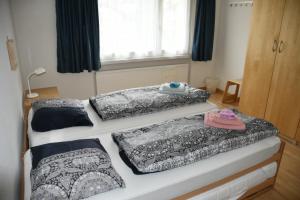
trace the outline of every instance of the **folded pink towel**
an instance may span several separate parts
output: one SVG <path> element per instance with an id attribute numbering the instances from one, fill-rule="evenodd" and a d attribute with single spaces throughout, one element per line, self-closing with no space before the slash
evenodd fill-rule
<path id="1" fill-rule="evenodd" d="M 234 120 L 238 117 L 236 115 L 232 110 L 228 109 L 223 109 L 219 112 L 220 118 L 230 120 Z"/>
<path id="2" fill-rule="evenodd" d="M 210 120 L 216 123 L 218 123 L 228 125 L 241 125 L 243 122 L 236 117 L 235 119 L 225 119 L 220 116 L 220 113 L 218 113 L 210 112 Z"/>
<path id="3" fill-rule="evenodd" d="M 212 120 L 215 116 L 216 113 L 206 113 L 204 119 L 204 124 L 211 127 L 221 128 L 225 129 L 236 130 L 244 130 L 246 129 L 245 125 L 241 120 L 237 118 L 237 119 L 239 123 L 237 124 L 229 124 L 219 123 Z"/>

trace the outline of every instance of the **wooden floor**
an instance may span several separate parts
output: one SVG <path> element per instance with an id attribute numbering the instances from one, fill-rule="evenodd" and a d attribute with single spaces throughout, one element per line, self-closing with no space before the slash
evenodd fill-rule
<path id="1" fill-rule="evenodd" d="M 300 200 L 300 146 L 295 145 L 286 141 L 286 144 L 284 152 L 278 174 L 275 186 L 270 190 L 257 197 L 253 198 L 256 200 Z M 238 103 L 226 104 L 222 103 L 222 98 L 223 94 L 220 91 L 210 96 L 212 97 L 208 100 L 214 103 L 223 108 L 226 107 L 234 108 L 238 108 Z"/>

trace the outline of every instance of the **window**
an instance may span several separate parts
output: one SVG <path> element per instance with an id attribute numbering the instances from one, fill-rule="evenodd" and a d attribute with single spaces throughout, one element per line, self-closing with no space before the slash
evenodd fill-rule
<path id="1" fill-rule="evenodd" d="M 190 0 L 99 0 L 100 36 L 100 51 L 102 61 L 125 60 L 164 57 L 171 57 L 184 56 L 188 54 L 190 14 Z"/>

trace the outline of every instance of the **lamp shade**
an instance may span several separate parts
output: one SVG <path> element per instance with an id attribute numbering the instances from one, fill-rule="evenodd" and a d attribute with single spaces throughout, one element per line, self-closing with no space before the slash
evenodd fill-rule
<path id="1" fill-rule="evenodd" d="M 27 94 L 27 98 L 34 98 L 39 96 L 39 94 L 37 93 L 32 93 L 31 90 L 30 83 L 30 79 L 34 76 L 39 76 L 45 73 L 46 73 L 46 72 L 45 68 L 40 67 L 40 68 L 35 69 L 32 73 L 27 76 L 28 89 L 29 93 Z"/>
<path id="2" fill-rule="evenodd" d="M 40 68 L 35 69 L 34 72 L 35 75 L 41 75 L 45 73 L 46 73 L 46 72 L 45 68 L 40 67 Z"/>

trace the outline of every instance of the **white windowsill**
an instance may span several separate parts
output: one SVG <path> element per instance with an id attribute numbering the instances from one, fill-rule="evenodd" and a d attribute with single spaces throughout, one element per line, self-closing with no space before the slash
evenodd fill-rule
<path id="1" fill-rule="evenodd" d="M 122 64 L 139 63 L 145 62 L 158 61 L 162 61 L 179 60 L 183 60 L 190 59 L 191 57 L 191 55 L 184 55 L 180 56 L 165 57 L 161 57 L 143 58 L 135 58 L 131 59 L 117 60 L 102 60 L 101 63 L 102 66 L 106 66 L 113 65 Z"/>

